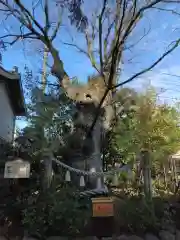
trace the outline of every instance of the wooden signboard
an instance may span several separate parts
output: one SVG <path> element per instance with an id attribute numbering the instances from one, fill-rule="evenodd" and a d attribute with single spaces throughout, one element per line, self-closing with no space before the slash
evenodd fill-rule
<path id="1" fill-rule="evenodd" d="M 18 160 L 8 161 L 5 163 L 4 175 L 4 178 L 11 178 L 15 179 L 20 178 L 29 178 L 30 174 L 30 163 L 26 161 L 24 161 L 21 159 L 16 159 Z"/>
<path id="2" fill-rule="evenodd" d="M 92 208 L 93 217 L 113 217 L 114 215 L 114 203 L 113 198 L 109 197 L 102 197 L 100 198 L 92 198 L 92 206 L 93 210 Z"/>

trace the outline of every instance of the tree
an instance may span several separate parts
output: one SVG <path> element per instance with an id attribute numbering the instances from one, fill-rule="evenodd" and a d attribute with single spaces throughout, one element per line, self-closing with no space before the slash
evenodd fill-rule
<path id="1" fill-rule="evenodd" d="M 137 94 L 136 99 L 136 104 L 134 110 L 125 115 L 124 118 L 119 119 L 115 127 L 113 132 L 113 136 L 111 146 L 121 157 L 124 162 L 129 162 L 136 163 L 139 155 L 142 149 L 148 149 L 151 155 L 154 170 L 156 176 L 159 172 L 163 174 L 163 170 L 167 163 L 170 156 L 178 151 L 180 146 L 178 140 L 180 136 L 179 119 L 179 109 L 175 106 L 169 106 L 166 104 L 158 104 L 158 95 L 152 87 L 145 90 L 144 92 Z"/>
<path id="2" fill-rule="evenodd" d="M 45 18 L 45 24 L 41 25 L 35 17 L 34 13 L 37 7 L 33 5 L 32 10 L 26 5 L 19 0 L 15 0 L 11 3 L 8 1 L 0 0 L 1 10 L 7 17 L 11 16 L 18 21 L 20 28 L 20 34 L 7 34 L 1 37 L 1 45 L 5 48 L 8 44 L 12 45 L 19 40 L 29 39 L 33 40 L 35 39 L 41 41 L 46 47 L 50 53 L 53 59 L 53 64 L 51 68 L 51 73 L 57 77 L 61 86 L 66 92 L 68 97 L 74 101 L 78 110 L 78 117 L 76 116 L 75 126 L 83 125 L 83 129 L 86 128 L 86 140 L 88 140 L 91 146 L 91 156 L 97 156 L 88 163 L 90 169 L 95 167 L 97 171 L 101 171 L 102 165 L 100 160 L 102 140 L 101 136 L 110 129 L 111 123 L 114 116 L 114 110 L 112 106 L 112 102 L 114 95 L 115 89 L 120 86 L 131 81 L 137 77 L 150 70 L 154 67 L 169 54 L 178 47 L 180 38 L 173 42 L 165 52 L 148 67 L 135 74 L 123 82 L 117 84 L 117 77 L 121 69 L 119 65 L 122 61 L 124 52 L 127 47 L 127 43 L 129 38 L 140 21 L 144 16 L 147 10 L 151 10 L 155 7 L 160 7 L 164 5 L 172 6 L 174 0 L 165 1 L 161 0 L 139 1 L 131 1 L 127 0 L 114 2 L 106 0 L 102 1 L 102 7 L 99 14 L 96 15 L 98 22 L 98 31 L 96 32 L 96 25 L 91 24 L 84 15 L 81 9 L 82 1 L 53 1 L 50 6 L 50 1 L 45 0 L 43 4 L 43 14 Z M 50 11 L 54 7 L 54 3 L 60 11 L 68 8 L 72 14 L 70 18 L 75 22 L 76 26 L 84 26 L 80 28 L 84 33 L 87 41 L 88 52 L 86 54 L 90 59 L 93 66 L 98 71 L 98 76 L 90 78 L 87 84 L 83 86 L 72 86 L 70 79 L 63 66 L 63 62 L 59 53 L 55 46 L 54 41 L 57 36 L 62 17 L 60 14 L 55 28 L 53 30 L 50 18 Z M 96 33 L 98 36 L 99 44 L 98 48 L 99 68 L 94 60 L 92 42 L 95 38 Z M 105 27 L 108 31 L 103 31 Z M 85 108 L 89 110 L 84 112 Z M 91 32 L 88 31 L 90 27 Z"/>
<path id="3" fill-rule="evenodd" d="M 131 133 L 131 128 L 133 129 L 132 119 L 133 119 L 135 111 L 137 106 L 136 106 L 138 98 L 138 94 L 135 90 L 128 88 L 121 88 L 116 95 L 115 100 L 114 98 L 115 103 L 114 103 L 116 111 L 115 112 L 115 118 L 112 124 L 112 128 L 111 129 L 106 136 L 103 146 L 104 160 L 105 169 L 107 169 L 107 165 L 109 164 L 114 167 L 115 162 L 119 161 L 123 164 L 125 164 L 129 162 L 129 160 L 128 156 L 131 156 L 130 149 L 127 148 L 128 144 L 132 144 L 132 141 L 129 141 Z M 123 140 L 118 141 L 118 134 L 122 135 Z M 119 149 L 123 147 L 128 149 L 127 150 L 123 152 Z"/>

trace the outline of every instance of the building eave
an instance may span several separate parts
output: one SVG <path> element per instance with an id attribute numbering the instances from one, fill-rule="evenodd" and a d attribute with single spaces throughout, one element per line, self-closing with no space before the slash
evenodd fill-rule
<path id="1" fill-rule="evenodd" d="M 26 111 L 25 102 L 23 91 L 21 80 L 21 76 L 19 73 L 15 72 L 11 72 L 7 71 L 2 67 L 0 65 L 0 80 L 4 82 L 7 89 L 7 90 L 9 97 L 15 116 L 24 116 L 26 115 Z"/>

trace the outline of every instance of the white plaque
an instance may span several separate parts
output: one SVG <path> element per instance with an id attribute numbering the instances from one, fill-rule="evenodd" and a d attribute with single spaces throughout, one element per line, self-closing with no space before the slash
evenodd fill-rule
<path id="1" fill-rule="evenodd" d="M 18 160 L 8 161 L 5 163 L 4 175 L 4 178 L 29 178 L 30 174 L 30 163 L 26 161 L 20 160 L 22 159 L 16 159 Z"/>

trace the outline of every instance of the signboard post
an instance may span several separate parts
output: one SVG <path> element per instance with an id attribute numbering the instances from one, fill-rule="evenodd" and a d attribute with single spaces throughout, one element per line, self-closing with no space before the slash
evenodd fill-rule
<path id="1" fill-rule="evenodd" d="M 5 164 L 4 174 L 4 178 L 13 179 L 25 178 L 29 178 L 30 176 L 30 163 L 28 161 L 24 161 L 21 159 L 17 159 L 12 161 L 7 161 Z"/>
<path id="2" fill-rule="evenodd" d="M 99 197 L 95 198 L 92 198 L 92 222 L 93 232 L 95 236 L 100 238 L 103 237 L 110 237 L 113 235 L 114 225 L 114 199 L 111 197 Z"/>

